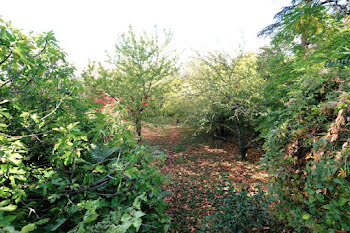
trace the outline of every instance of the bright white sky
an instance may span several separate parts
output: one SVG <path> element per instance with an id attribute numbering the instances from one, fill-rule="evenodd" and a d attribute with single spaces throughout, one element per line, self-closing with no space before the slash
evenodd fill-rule
<path id="1" fill-rule="evenodd" d="M 53 30 L 62 47 L 68 54 L 69 58 L 80 70 L 87 65 L 88 59 L 102 61 L 106 60 L 106 51 L 112 52 L 119 34 L 128 31 L 128 26 L 131 25 L 137 30 L 153 31 L 156 24 L 160 29 L 164 28 L 171 29 L 174 35 L 173 42 L 181 56 L 190 56 L 193 51 L 224 50 L 233 51 L 243 42 L 246 50 L 257 50 L 266 40 L 256 38 L 257 32 L 266 26 L 274 22 L 273 17 L 282 7 L 288 5 L 291 0 L 149 0 L 0 0 L 0 14 L 6 21 L 11 20 L 14 27 L 38 33 Z"/>

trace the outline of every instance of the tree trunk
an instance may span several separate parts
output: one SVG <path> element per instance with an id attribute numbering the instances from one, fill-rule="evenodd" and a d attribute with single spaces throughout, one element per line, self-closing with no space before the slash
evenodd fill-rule
<path id="1" fill-rule="evenodd" d="M 138 141 L 141 141 L 141 133 L 142 127 L 140 118 L 137 117 L 135 120 L 135 124 L 136 132 L 138 139 Z"/>
<path id="2" fill-rule="evenodd" d="M 237 133 L 238 145 L 240 151 L 241 157 L 242 160 L 246 160 L 246 158 L 247 146 L 246 148 L 243 144 L 243 137 L 242 135 L 240 121 L 238 115 L 237 115 L 235 119 L 236 129 Z"/>

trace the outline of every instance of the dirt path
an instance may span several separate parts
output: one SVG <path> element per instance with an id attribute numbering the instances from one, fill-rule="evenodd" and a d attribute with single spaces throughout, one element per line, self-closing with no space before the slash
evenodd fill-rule
<path id="1" fill-rule="evenodd" d="M 258 184 L 266 184 L 268 178 L 266 173 L 260 170 L 255 162 L 246 162 L 238 161 L 239 153 L 238 148 L 231 143 L 198 137 L 193 137 L 191 131 L 177 126 L 169 126 L 169 127 L 153 129 L 145 129 L 143 133 L 144 137 L 148 140 L 151 145 L 159 146 L 161 150 L 168 154 L 168 158 L 164 166 L 160 167 L 162 173 L 167 176 L 170 176 L 170 181 L 165 190 L 172 194 L 164 199 L 169 203 L 168 213 L 173 219 L 171 227 L 171 232 L 194 232 L 201 218 L 212 214 L 213 210 L 211 205 L 206 198 L 206 189 L 215 189 L 220 181 L 224 179 L 231 181 L 239 188 L 245 185 L 250 186 L 254 186 Z M 248 153 L 248 158 L 253 161 L 262 155 L 260 150 L 250 150 Z"/>

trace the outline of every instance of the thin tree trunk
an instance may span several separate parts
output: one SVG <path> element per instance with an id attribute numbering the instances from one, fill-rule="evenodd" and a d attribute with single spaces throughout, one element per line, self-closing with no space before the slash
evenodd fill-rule
<path id="1" fill-rule="evenodd" d="M 246 155 L 247 149 L 243 144 L 243 140 L 242 135 L 240 121 L 238 115 L 237 115 L 235 119 L 236 129 L 237 133 L 238 145 L 240 152 L 242 160 L 245 160 L 246 159 Z"/>
<path id="2" fill-rule="evenodd" d="M 141 120 L 137 117 L 135 120 L 135 124 L 136 132 L 138 139 L 138 141 L 141 141 L 141 133 L 142 129 Z"/>

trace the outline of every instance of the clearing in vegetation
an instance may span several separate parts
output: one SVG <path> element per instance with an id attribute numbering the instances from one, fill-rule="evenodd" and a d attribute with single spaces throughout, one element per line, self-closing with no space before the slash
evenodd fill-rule
<path id="1" fill-rule="evenodd" d="M 268 179 L 268 174 L 259 168 L 257 161 L 262 154 L 262 151 L 257 149 L 250 149 L 248 152 L 248 161 L 240 161 L 239 149 L 233 143 L 220 140 L 215 140 L 209 137 L 193 136 L 195 131 L 176 125 L 169 125 L 150 129 L 146 127 L 143 132 L 144 138 L 143 142 L 147 142 L 154 146 L 159 146 L 160 150 L 165 152 L 168 156 L 164 164 L 160 165 L 161 172 L 170 178 L 166 188 L 168 195 L 165 199 L 169 205 L 167 212 L 173 219 L 171 227 L 171 230 L 175 232 L 194 232 L 197 226 L 204 217 L 212 215 L 215 211 L 213 204 L 206 196 L 207 189 L 215 189 L 223 180 L 227 180 L 233 183 L 239 191 L 243 187 L 255 188 L 258 185 L 266 186 Z"/>
<path id="2" fill-rule="evenodd" d="M 118 233 L 155 232 L 285 232 L 342 233 L 350 231 L 350 1 L 308 0 L 294 0 L 275 15 L 276 22 L 262 30 L 259 35 L 271 36 L 271 43 L 257 52 L 208 51 L 195 57 L 180 67 L 178 54 L 170 46 L 171 33 L 158 37 L 157 32 L 137 34 L 132 28 L 120 36 L 106 66 L 101 63 L 92 63 L 76 78 L 75 68 L 68 61 L 52 32 L 35 35 L 25 33 L 0 18 L 0 232 Z M 187 126 L 172 125 L 161 128 L 150 128 L 151 123 L 164 124 L 175 119 Z M 192 136 L 194 132 L 206 132 L 208 136 Z M 104 99 L 113 100 L 114 104 L 103 106 Z M 225 141 L 214 140 L 208 135 Z"/>

